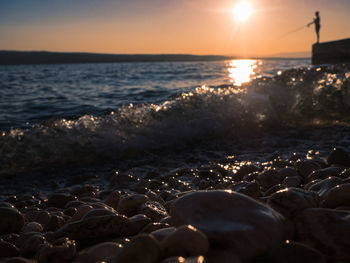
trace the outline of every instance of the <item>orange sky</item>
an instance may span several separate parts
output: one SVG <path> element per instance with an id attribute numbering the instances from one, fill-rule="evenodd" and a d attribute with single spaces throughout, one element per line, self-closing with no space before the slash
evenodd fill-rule
<path id="1" fill-rule="evenodd" d="M 281 37 L 287 33 L 311 21 L 316 10 L 320 10 L 321 20 L 321 41 L 350 37 L 350 0 L 300 0 L 296 1 L 286 0 L 246 0 L 253 6 L 254 14 L 244 23 L 236 24 L 231 10 L 237 1 L 221 0 L 130 0 L 126 3 L 121 0 L 102 0 L 98 1 L 86 0 L 77 0 L 73 1 L 63 0 L 59 3 L 49 0 L 45 2 L 37 0 L 1 0 L 0 5 L 0 50 L 38 50 L 61 51 L 77 51 L 107 53 L 155 53 L 216 54 L 246 56 L 267 56 L 280 53 L 291 52 L 309 51 L 316 38 L 313 27 L 307 28 L 293 34 Z"/>

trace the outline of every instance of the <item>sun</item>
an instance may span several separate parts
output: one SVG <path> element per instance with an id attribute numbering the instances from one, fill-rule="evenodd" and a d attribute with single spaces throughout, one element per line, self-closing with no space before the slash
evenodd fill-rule
<path id="1" fill-rule="evenodd" d="M 234 8 L 233 13 L 236 21 L 240 22 L 244 22 L 245 21 L 249 18 L 252 13 L 252 8 L 249 2 L 243 1 L 239 2 L 238 2 Z"/>

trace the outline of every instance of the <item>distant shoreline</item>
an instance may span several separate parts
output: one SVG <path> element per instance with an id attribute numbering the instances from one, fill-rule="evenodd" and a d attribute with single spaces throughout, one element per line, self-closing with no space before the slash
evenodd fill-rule
<path id="1" fill-rule="evenodd" d="M 69 64 L 92 63 L 117 63 L 140 62 L 187 62 L 210 61 L 218 61 L 234 59 L 238 59 L 238 57 L 230 56 L 206 55 L 173 54 L 110 54 L 92 53 L 70 52 L 60 52 L 38 51 L 0 51 L 0 65 L 15 65 L 38 64 Z M 293 58 L 272 57 L 268 58 L 259 58 L 262 59 L 306 59 L 304 58 Z"/>

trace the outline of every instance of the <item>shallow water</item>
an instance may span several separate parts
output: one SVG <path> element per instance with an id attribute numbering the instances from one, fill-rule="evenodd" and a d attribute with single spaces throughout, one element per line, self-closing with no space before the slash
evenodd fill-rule
<path id="1" fill-rule="evenodd" d="M 257 152 L 272 152 L 288 148 L 288 154 L 294 151 L 327 149 L 328 145 L 348 147 L 348 138 L 343 136 L 341 144 L 338 137 L 349 124 L 349 113 L 350 71 L 347 65 L 311 67 L 306 60 L 246 60 L 241 61 L 179 63 L 86 64 L 80 65 L 11 66 L 1 68 L 1 79 L 6 79 L 2 94 L 2 107 L 1 122 L 3 131 L 0 140 L 0 171 L 8 173 L 36 168 L 83 166 L 94 163 L 114 163 L 118 160 L 145 160 L 145 156 L 161 154 L 167 157 L 176 150 L 180 159 L 185 158 L 196 148 L 212 153 L 215 148 L 225 149 L 227 154 L 246 153 L 253 159 L 257 157 Z M 336 134 L 321 132 L 324 127 L 333 127 Z M 308 137 L 301 136 L 300 132 L 306 129 L 312 134 Z M 297 139 L 299 148 L 293 150 Z M 289 139 L 283 140 L 285 133 Z"/>

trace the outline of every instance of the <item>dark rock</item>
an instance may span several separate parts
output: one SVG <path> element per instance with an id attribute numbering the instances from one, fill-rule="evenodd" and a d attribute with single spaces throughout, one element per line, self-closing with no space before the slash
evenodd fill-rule
<path id="1" fill-rule="evenodd" d="M 138 213 L 138 208 L 143 204 L 149 200 L 147 196 L 142 194 L 135 194 L 133 195 L 123 196 L 120 200 L 119 202 L 117 211 L 120 213 L 125 215 L 129 217 L 134 215 Z"/>
<path id="2" fill-rule="evenodd" d="M 28 256 L 33 256 L 39 249 L 43 244 L 47 243 L 46 239 L 43 235 L 43 234 L 35 232 L 31 232 L 29 233 L 25 233 L 20 236 L 16 241 L 16 246 L 19 248 L 21 255 Z"/>
<path id="3" fill-rule="evenodd" d="M 137 263 L 155 263 L 159 261 L 160 255 L 160 249 L 159 242 L 153 237 L 149 235 L 139 235 L 133 239 L 128 243 L 120 250 L 118 254 L 110 259 L 110 263 L 126 263 L 130 262 Z"/>
<path id="4" fill-rule="evenodd" d="M 149 224 L 152 223 L 151 219 L 146 216 L 147 215 L 141 214 L 139 214 L 129 218 L 129 221 L 126 227 L 126 233 L 128 236 L 132 236 L 137 234 Z"/>
<path id="5" fill-rule="evenodd" d="M 42 246 L 41 247 L 37 255 L 38 263 L 66 263 L 71 262 L 76 253 L 77 247 L 76 249 L 76 244 L 74 240 L 70 240 L 67 238 L 61 238 L 51 243 L 47 243 Z"/>
<path id="6" fill-rule="evenodd" d="M 73 240 L 77 240 L 81 244 L 95 244 L 104 241 L 108 238 L 124 236 L 125 232 L 125 228 L 129 220 L 125 216 L 114 214 L 110 215 L 92 217 L 74 222 L 68 223 L 63 226 L 55 232 L 55 237 L 68 237 Z"/>
<path id="7" fill-rule="evenodd" d="M 270 197 L 268 199 L 267 204 L 272 208 L 288 218 L 292 217 L 303 209 L 310 208 L 318 207 L 318 203 L 319 203 L 317 194 L 313 192 L 309 192 L 302 189 L 296 188 L 286 188 L 275 193 Z"/>
<path id="8" fill-rule="evenodd" d="M 10 257 L 14 257 L 19 255 L 19 250 L 15 245 L 5 241 L 1 240 L 0 241 L 0 258 Z"/>
<path id="9" fill-rule="evenodd" d="M 0 207 L 0 235 L 10 233 L 15 233 L 21 230 L 24 224 L 24 218 L 22 214 L 16 209 L 14 208 L 4 207 Z"/>
<path id="10" fill-rule="evenodd" d="M 77 199 L 77 197 L 67 193 L 56 193 L 58 194 L 54 194 L 48 199 L 47 206 L 50 206 L 58 208 L 64 208 L 67 203 L 69 202 Z"/>
<path id="11" fill-rule="evenodd" d="M 193 227 L 188 225 L 189 226 L 182 226 L 178 228 L 163 239 L 160 244 L 163 256 L 167 257 L 174 256 L 183 256 L 183 257 L 204 255 L 207 254 L 209 247 L 209 243 L 208 239 L 204 233 L 198 230 Z"/>
<path id="12" fill-rule="evenodd" d="M 326 263 L 326 259 L 325 259 L 324 255 L 315 249 L 301 243 L 294 242 L 287 240 L 289 241 L 285 242 L 273 247 L 267 251 L 264 258 L 264 262 L 288 263 Z M 261 260 L 257 262 L 262 262 Z"/>
<path id="13" fill-rule="evenodd" d="M 138 208 L 138 213 L 143 214 L 144 214 L 148 217 L 154 221 L 159 221 L 163 218 L 167 216 L 168 216 L 168 214 L 165 208 L 159 203 L 155 201 L 147 201 Z"/>
<path id="14" fill-rule="evenodd" d="M 335 148 L 328 157 L 327 160 L 328 165 L 333 165 L 333 164 L 346 166 L 349 167 L 350 167 L 350 157 L 347 152 L 340 148 Z"/>
<path id="15" fill-rule="evenodd" d="M 339 176 L 339 175 L 342 171 L 343 170 L 337 167 L 329 167 L 327 168 L 322 169 L 315 171 L 313 171 L 308 177 L 308 181 L 312 181 L 317 179 L 321 179 L 322 180 L 328 178 L 328 177 Z"/>
<path id="16" fill-rule="evenodd" d="M 114 256 L 119 253 L 119 252 L 122 248 L 123 247 L 119 244 L 115 242 L 104 242 L 99 244 L 98 244 L 80 251 L 79 254 L 74 260 L 75 263 L 92 263 L 104 261 L 108 261 L 109 258 Z"/>
<path id="17" fill-rule="evenodd" d="M 348 184 L 344 184 L 338 185 L 332 188 L 324 195 L 322 199 L 321 204 L 322 207 L 331 208 L 335 208 L 341 206 L 350 206 L 350 183 Z"/>
<path id="18" fill-rule="evenodd" d="M 270 246 L 282 241 L 285 234 L 284 218 L 278 213 L 264 205 L 244 195 L 233 192 L 216 190 L 214 191 L 199 191 L 188 194 L 176 200 L 171 211 L 172 221 L 177 226 L 185 224 L 191 225 L 205 233 L 213 246 L 229 249 L 244 260 L 248 260 L 263 252 Z"/>
<path id="19" fill-rule="evenodd" d="M 303 211 L 294 220 L 296 227 L 296 240 L 306 244 L 320 251 L 325 255 L 327 260 L 332 261 L 350 261 L 350 249 L 349 251 L 350 243 L 350 212 L 346 211 L 342 211 L 320 208 L 311 208 Z"/>
<path id="20" fill-rule="evenodd" d="M 314 171 L 321 169 L 322 167 L 319 162 L 316 161 L 311 159 L 308 159 L 304 160 L 300 160 L 296 162 L 295 163 L 294 165 L 297 171 L 302 178 L 306 178 Z"/>

